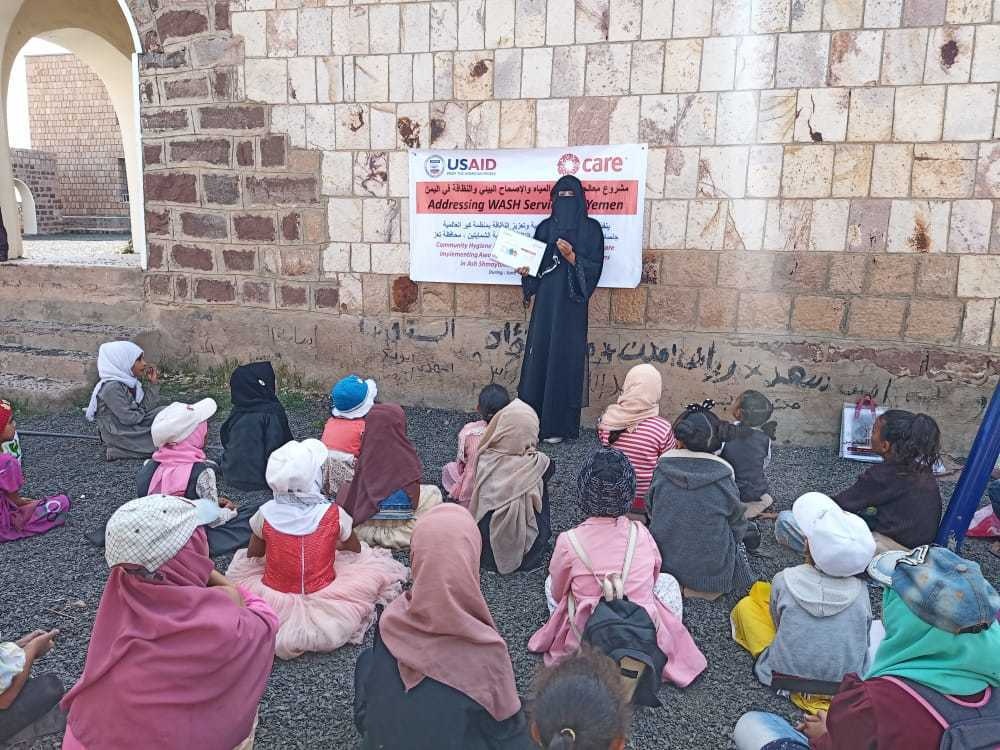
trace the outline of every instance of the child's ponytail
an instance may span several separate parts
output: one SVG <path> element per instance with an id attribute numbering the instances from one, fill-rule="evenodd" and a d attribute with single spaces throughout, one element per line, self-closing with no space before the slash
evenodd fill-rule
<path id="1" fill-rule="evenodd" d="M 910 471 L 930 471 L 940 456 L 940 431 L 935 420 L 926 414 L 915 414 L 902 410 L 888 410 L 878 418 L 881 436 L 891 447 L 891 456 L 898 465 Z"/>
<path id="2" fill-rule="evenodd" d="M 535 679 L 535 697 L 530 712 L 532 735 L 539 746 L 551 750 L 605 750 L 617 740 L 625 740 L 631 718 L 631 708 L 625 693 L 619 668 L 611 659 L 601 652 L 584 645 L 580 652 L 550 668 L 543 668 Z"/>
<path id="3" fill-rule="evenodd" d="M 548 750 L 568 750 L 574 747 L 576 743 L 576 736 L 575 731 L 571 728 L 565 727 L 552 737 L 547 746 Z"/>

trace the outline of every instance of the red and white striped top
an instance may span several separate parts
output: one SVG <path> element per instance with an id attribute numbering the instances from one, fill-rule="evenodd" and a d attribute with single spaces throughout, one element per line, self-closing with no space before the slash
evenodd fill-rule
<path id="1" fill-rule="evenodd" d="M 623 432 L 611 447 L 624 453 L 629 460 L 636 474 L 637 484 L 635 505 L 636 509 L 645 509 L 644 498 L 649 488 L 658 459 L 666 452 L 674 448 L 676 443 L 671 424 L 661 416 L 646 419 L 639 423 L 634 432 Z M 602 444 L 607 446 L 610 432 L 599 428 L 598 436 Z"/>

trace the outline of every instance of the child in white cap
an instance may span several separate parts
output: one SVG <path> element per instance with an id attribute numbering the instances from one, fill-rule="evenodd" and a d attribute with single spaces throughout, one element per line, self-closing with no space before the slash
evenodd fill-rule
<path id="1" fill-rule="evenodd" d="M 759 581 L 731 612 L 733 638 L 755 657 L 754 674 L 762 684 L 772 686 L 775 673 L 817 683 L 839 683 L 847 673 L 862 673 L 867 665 L 872 612 L 865 583 L 856 576 L 864 571 L 875 554 L 876 545 L 869 528 L 859 516 L 843 511 L 829 496 L 811 491 L 795 501 L 792 512 L 806 539 L 805 563 L 779 572 L 770 584 Z M 825 708 L 828 702 L 811 696 L 807 701 L 793 692 L 793 701 L 804 708 Z"/>

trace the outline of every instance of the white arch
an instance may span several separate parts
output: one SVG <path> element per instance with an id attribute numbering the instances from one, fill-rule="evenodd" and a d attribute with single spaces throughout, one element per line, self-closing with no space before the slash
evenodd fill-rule
<path id="1" fill-rule="evenodd" d="M 25 235 L 33 235 L 38 233 L 36 204 L 32 193 L 28 185 L 18 178 L 14 178 L 13 182 L 16 195 L 20 196 L 20 201 L 22 230 Z"/>
<path id="2" fill-rule="evenodd" d="M 133 57 L 143 52 L 141 40 L 138 29 L 135 23 L 131 10 L 128 6 L 126 0 L 117 0 L 120 9 L 129 29 L 133 44 Z"/>

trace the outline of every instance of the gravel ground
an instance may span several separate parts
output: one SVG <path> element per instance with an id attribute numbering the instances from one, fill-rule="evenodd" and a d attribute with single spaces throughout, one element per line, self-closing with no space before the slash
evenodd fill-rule
<path id="1" fill-rule="evenodd" d="M 23 438 L 29 494 L 67 492 L 75 502 L 67 524 L 42 538 L 0 545 L 0 566 L 4 572 L 4 606 L 0 614 L 0 633 L 9 639 L 35 628 L 61 628 L 58 648 L 35 669 L 55 671 L 68 687 L 81 673 L 93 619 L 107 573 L 102 552 L 89 546 L 81 535 L 108 516 L 113 508 L 132 497 L 137 462 L 104 463 L 96 442 Z M 729 637 L 728 613 L 736 599 L 730 597 L 716 602 L 686 601 L 684 621 L 708 659 L 709 669 L 685 691 L 663 688 L 664 709 L 639 711 L 634 720 L 630 747 L 716 750 L 731 746 L 728 737 L 737 718 L 748 709 L 765 709 L 792 716 L 794 707 L 757 684 L 751 676 L 751 659 Z M 353 667 L 359 648 L 348 646 L 333 654 L 310 654 L 289 662 L 277 661 L 261 706 L 257 748 L 354 748 L 359 742 L 352 723 Z M 547 616 L 542 592 L 545 570 L 505 577 L 484 572 L 481 585 L 503 636 L 509 643 L 520 690 L 525 693 L 540 659 L 526 652 L 528 638 Z M 817 488 L 835 491 L 851 483 L 864 465 L 839 460 L 828 450 L 776 447 L 769 474 L 779 510 L 787 507 L 802 491 Z M 441 466 L 453 457 L 455 436 L 468 415 L 425 409 L 409 409 L 409 431 L 425 462 L 425 482 L 439 482 Z M 583 520 L 573 497 L 575 473 L 595 442 L 592 432 L 575 442 L 545 448 L 557 461 L 558 471 L 551 488 L 554 529 L 560 532 Z M 94 433 L 77 412 L 22 418 L 20 429 Z M 754 558 L 767 579 L 780 569 L 798 562 L 793 554 L 774 544 L 770 521 L 765 521 L 761 556 Z M 322 404 L 310 402 L 289 413 L 294 433 L 300 436 L 318 435 L 325 415 Z M 994 584 L 1000 576 L 1000 561 L 988 554 L 986 543 L 974 540 L 965 546 L 965 554 L 979 561 Z M 209 443 L 216 442 L 219 419 L 215 419 Z M 58 747 L 56 741 L 42 741 L 35 748 Z M 953 479 L 942 483 L 946 495 L 953 491 Z M 217 559 L 218 568 L 224 570 L 228 559 Z M 248 495 L 229 492 L 236 500 Z"/>

